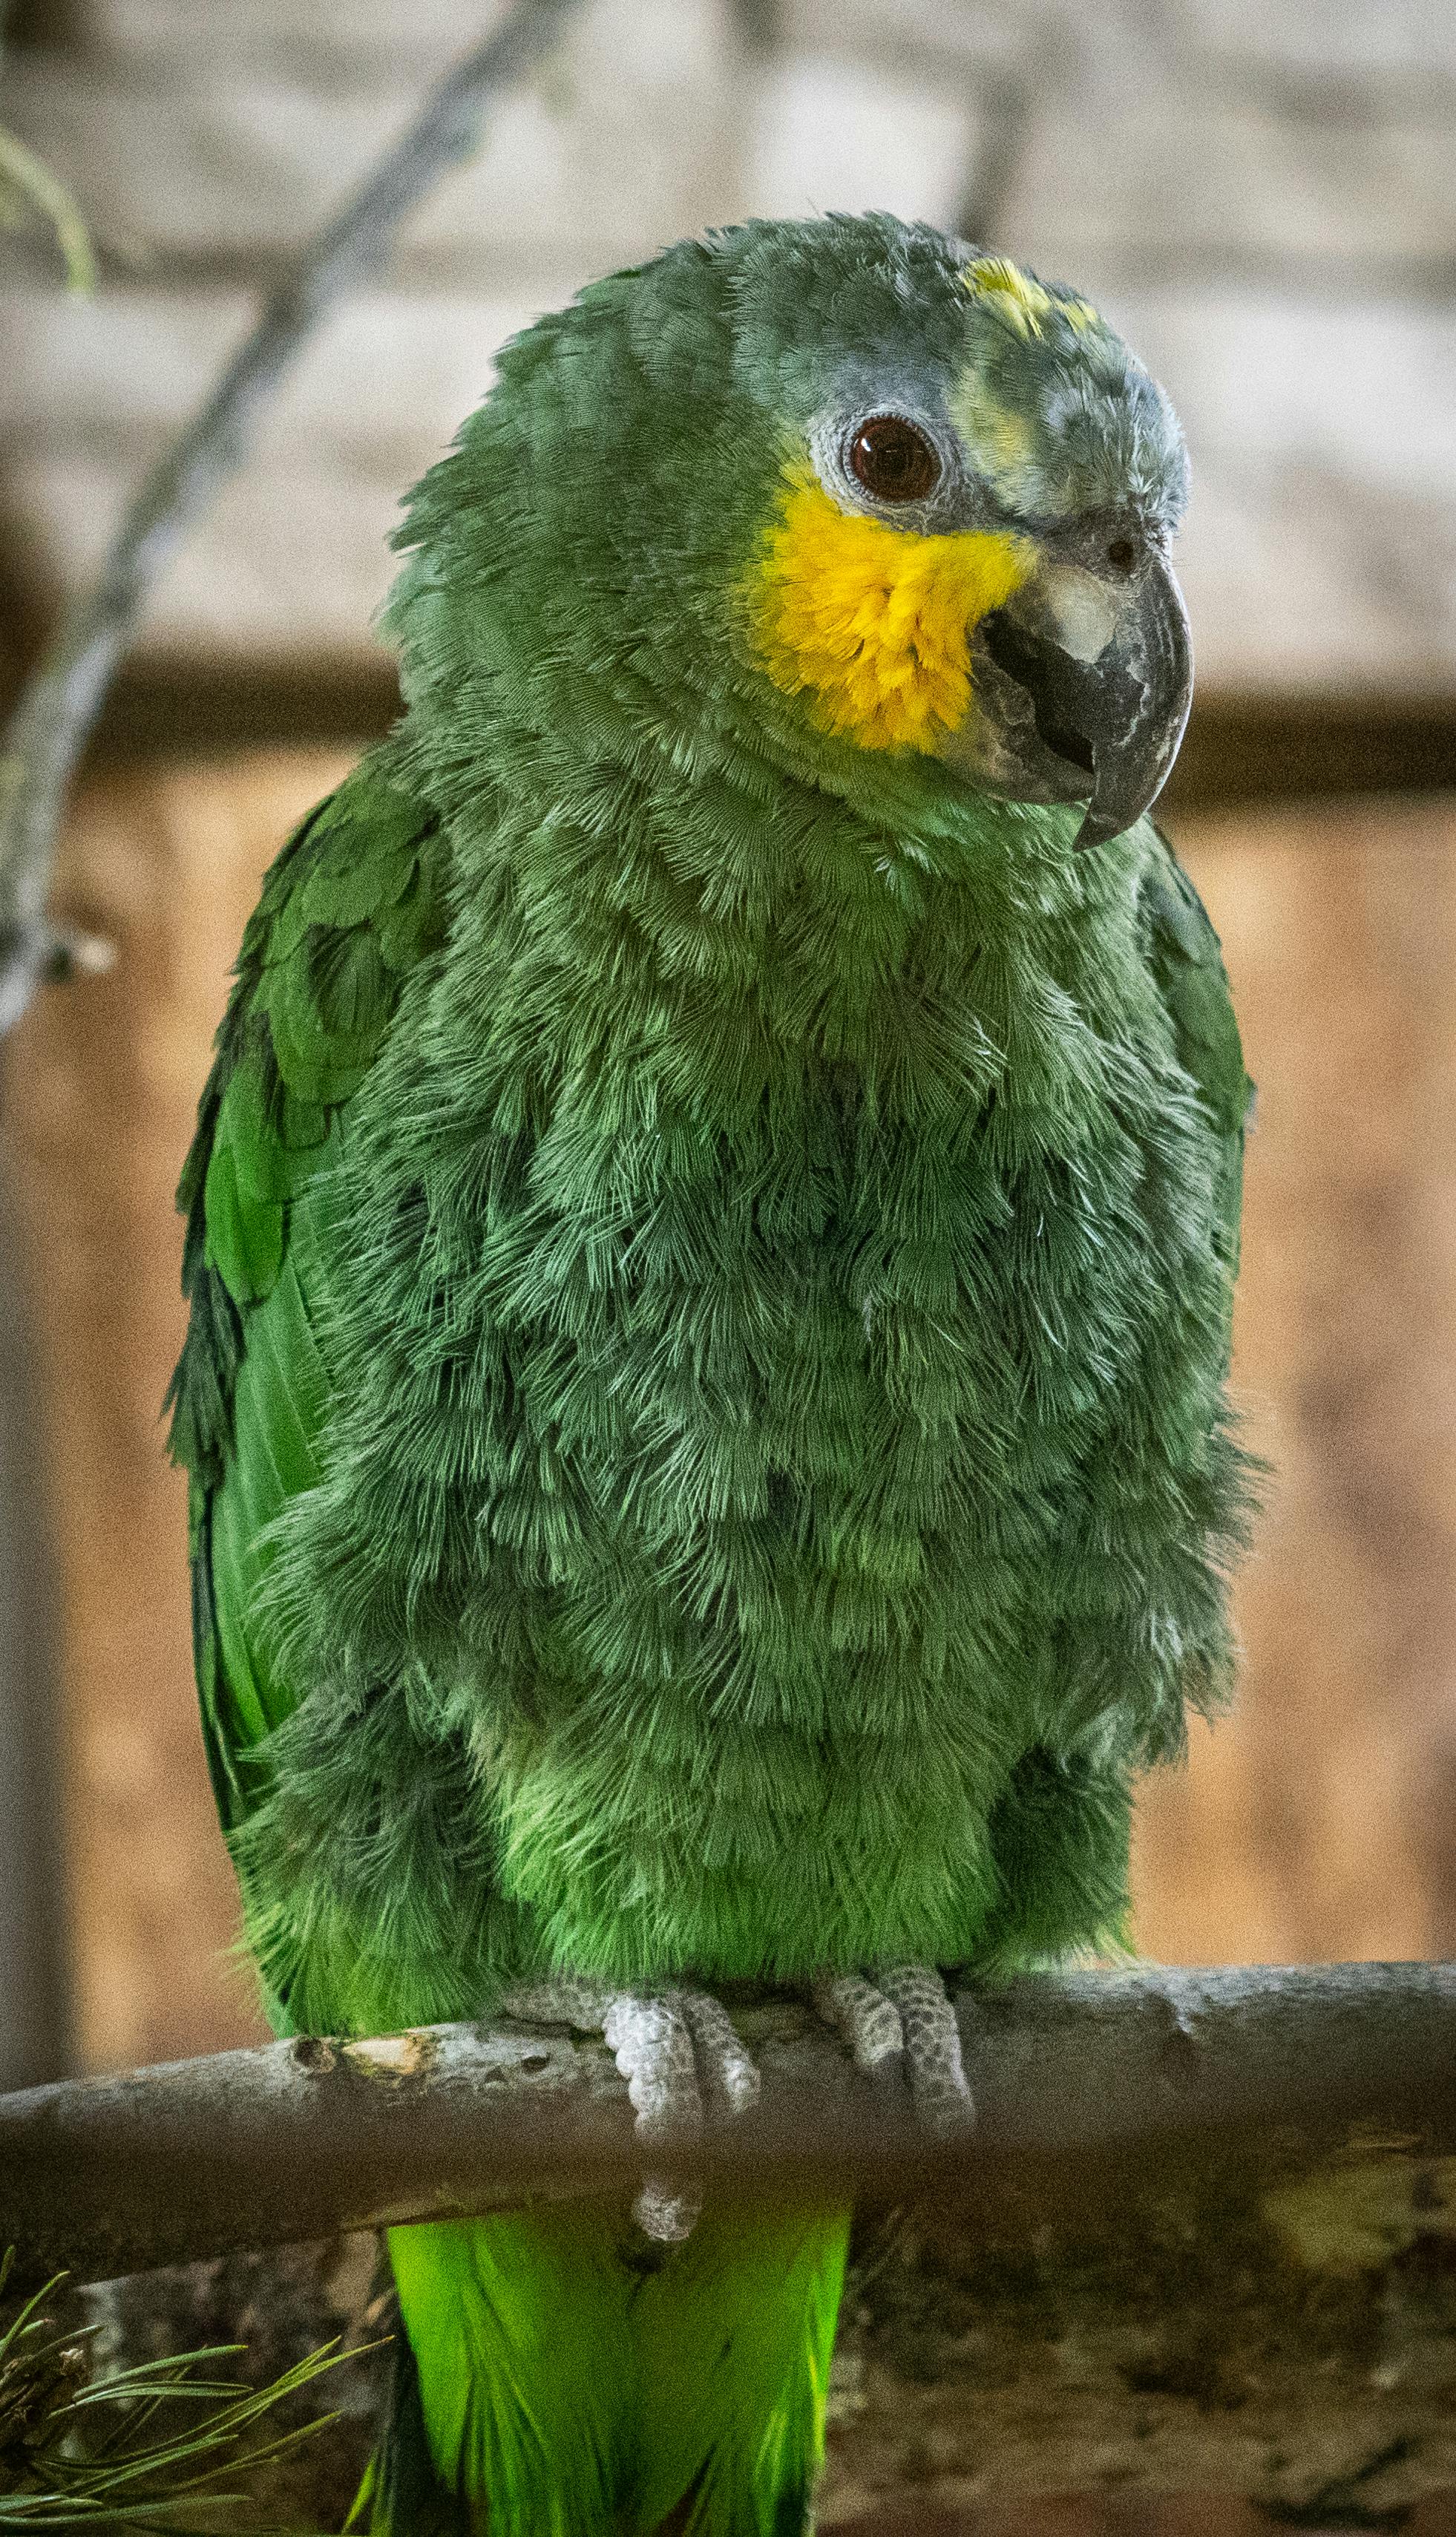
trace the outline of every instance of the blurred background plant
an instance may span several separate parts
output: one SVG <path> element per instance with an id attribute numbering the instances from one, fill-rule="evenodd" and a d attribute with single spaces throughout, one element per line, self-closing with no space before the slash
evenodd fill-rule
<path id="1" fill-rule="evenodd" d="M 67 287 L 84 294 L 95 287 L 95 265 L 88 230 L 75 197 L 50 166 L 0 121 L 0 230 L 17 231 L 35 222 L 50 232 L 62 259 Z M 3 54 L 0 50 L 0 96 L 3 92 Z M 5 20 L 0 12 L 0 38 Z"/>
<path id="2" fill-rule="evenodd" d="M 95 287 L 95 268 L 86 225 L 74 198 L 46 164 L 12 134 L 0 126 L 0 228 L 16 231 L 34 219 L 47 226 L 62 256 L 68 288 L 85 294 Z"/>
<path id="3" fill-rule="evenodd" d="M 327 2432 L 331 2417 L 313 2410 L 299 2418 L 293 2400 L 312 2394 L 342 2357 L 329 2347 L 311 2353 L 263 2388 L 248 2387 L 219 2374 L 219 2365 L 235 2360 L 243 2347 L 231 2344 L 111 2368 L 92 2369 L 88 2347 L 99 2329 L 94 2324 L 56 2323 L 52 2310 L 67 2301 L 64 2275 L 11 2309 L 0 2328 L 0 2533 L 41 2529 L 128 2529 L 168 2537 L 236 2526 L 234 2507 L 257 2484 L 306 2442 Z M 0 2259 L 0 2303 L 10 2267 L 9 2254 Z"/>

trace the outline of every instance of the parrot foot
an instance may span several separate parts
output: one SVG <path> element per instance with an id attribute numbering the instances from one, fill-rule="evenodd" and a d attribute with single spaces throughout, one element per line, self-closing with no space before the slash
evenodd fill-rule
<path id="1" fill-rule="evenodd" d="M 710 1994 L 674 1987 L 656 1992 L 621 1991 L 587 1980 L 564 1978 L 513 1987 L 500 2001 L 505 2013 L 532 2023 L 569 2025 L 583 2032 L 602 2034 L 627 2084 L 640 2141 L 667 2145 L 694 2139 L 702 2130 L 706 2099 L 716 2113 L 737 2115 L 757 2102 L 760 2075 L 720 2001 Z M 634 2204 L 635 2217 L 649 2238 L 674 2244 L 689 2236 L 701 2209 L 701 2194 L 681 2190 L 649 2174 Z"/>
<path id="2" fill-rule="evenodd" d="M 901 1965 L 876 1970 L 872 1980 L 864 1975 L 821 1976 L 811 1984 L 810 1999 L 817 2013 L 842 2036 L 857 2067 L 879 2082 L 907 2080 L 918 2116 L 932 2135 L 946 2140 L 970 2132 L 976 2124 L 976 2105 L 966 2077 L 956 2017 L 939 1971 L 924 1965 Z"/>

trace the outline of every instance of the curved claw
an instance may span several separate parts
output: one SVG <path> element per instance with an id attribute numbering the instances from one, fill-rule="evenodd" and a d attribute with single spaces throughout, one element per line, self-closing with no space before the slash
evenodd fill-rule
<path id="1" fill-rule="evenodd" d="M 678 2140 L 695 2137 L 702 2130 L 703 2113 L 692 2034 L 677 2000 L 670 1994 L 656 1997 L 617 1992 L 610 1999 L 601 2022 L 601 2032 L 628 2086 L 628 2094 L 635 2111 L 637 2135 L 644 2140 Z"/>
<path id="2" fill-rule="evenodd" d="M 903 2070 L 919 2119 L 936 2137 L 953 2138 L 974 2128 L 977 2110 L 965 2072 L 957 2020 L 942 1978 L 934 1968 L 910 1964 L 885 1968 L 872 1980 L 860 1975 L 822 1977 L 811 1985 L 812 2005 L 846 2042 L 857 2066 L 878 2082 L 896 2084 Z"/>
<path id="3" fill-rule="evenodd" d="M 671 1995 L 687 2021 L 697 2050 L 699 2073 L 728 2115 L 738 2116 L 757 2103 L 761 2088 L 760 2071 L 744 2047 L 721 2001 L 711 1993 L 686 1991 Z"/>
<path id="4" fill-rule="evenodd" d="M 602 2034 L 628 2086 L 640 2141 L 665 2145 L 695 2138 L 703 2128 L 705 2092 L 717 2110 L 735 2116 L 757 2101 L 760 2076 L 721 2002 L 710 1994 L 673 1988 L 654 1993 L 619 1991 L 590 1981 L 564 1978 L 512 1989 L 501 2001 L 506 2013 L 534 2023 L 564 2024 Z M 701 2194 L 683 2192 L 649 2174 L 634 2204 L 634 2214 L 647 2236 L 664 2243 L 678 2243 L 689 2234 L 701 2210 Z"/>
<path id="5" fill-rule="evenodd" d="M 894 2001 L 862 1975 L 823 1976 L 810 1985 L 811 2003 L 821 2018 L 841 2035 L 857 2068 L 877 2081 L 898 2081 L 906 2050 L 903 2021 Z"/>
<path id="6" fill-rule="evenodd" d="M 973 2130 L 977 2119 L 975 2102 L 965 2071 L 958 2023 L 941 1975 L 933 1967 L 906 1965 L 886 1969 L 880 1976 L 880 1986 L 900 2014 L 904 2032 L 906 2066 L 918 2116 L 937 2137 L 950 2138 Z"/>

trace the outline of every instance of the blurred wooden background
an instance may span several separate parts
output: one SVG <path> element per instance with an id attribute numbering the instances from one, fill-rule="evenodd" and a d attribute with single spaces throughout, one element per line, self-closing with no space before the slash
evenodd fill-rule
<path id="1" fill-rule="evenodd" d="M 1456 1938 L 1456 804 L 1434 801 L 1183 819 L 1177 838 L 1222 934 L 1261 1098 L 1251 1146 L 1235 1374 L 1252 1434 L 1278 1473 L 1238 1600 L 1248 1659 L 1238 1710 L 1215 1731 L 1196 1730 L 1187 1769 L 1148 1784 L 1137 1853 L 1138 1935 L 1147 1953 L 1178 1962 L 1417 1956 L 1448 1952 Z M 206 2049 L 260 2031 L 246 1976 L 227 1960 L 234 1920 L 231 1883 L 205 1778 L 189 1667 L 183 1488 L 164 1461 L 158 1406 L 181 1332 L 172 1192 L 233 953 L 263 869 L 294 817 L 343 773 L 347 751 L 298 749 L 111 772 L 87 785 L 67 833 L 61 902 L 121 948 L 112 976 L 42 998 L 8 1056 L 8 1130 L 43 1369 L 45 1477 L 59 1526 L 65 1605 L 65 1820 L 81 2059 L 117 2065 Z"/>
<path id="2" fill-rule="evenodd" d="M 392 264 L 333 315 L 151 603 L 66 835 L 60 904 L 119 946 L 112 976 L 41 998 L 4 1055 L 3 1158 L 30 1305 L 0 1333 L 0 1556 L 23 1535 L 32 1574 L 19 1616 L 0 1605 L 0 2063 L 45 2076 L 70 2052 L 44 1952 L 52 1828 L 37 1803 L 14 1840 L 17 1789 L 46 1793 L 5 1712 L 22 1686 L 42 1728 L 51 1655 L 61 1677 L 60 1805 L 77 2060 L 94 2068 L 198 2051 L 261 2033 L 248 1977 L 231 1959 L 234 1898 L 203 1767 L 189 1665 L 183 1491 L 164 1459 L 158 1406 L 181 1332 L 173 1190 L 241 925 L 282 836 L 394 710 L 393 670 L 370 636 L 397 500 L 486 387 L 501 337 L 591 276 L 713 221 L 878 203 L 997 246 L 1090 291 L 1170 388 L 1189 429 L 1195 494 L 1180 553 L 1200 649 L 1199 702 L 1175 783 L 1203 812 L 1171 821 L 1224 938 L 1261 1105 L 1251 1151 L 1235 1379 L 1276 1481 L 1238 1599 L 1248 1658 L 1238 1710 L 1143 1794 L 1136 1847 L 1139 1941 L 1171 1961 L 1427 1955 L 1456 1946 L 1456 9 L 1444 0 L 588 0 L 561 55 L 500 106 L 483 152 L 422 209 Z M 1 0 L 0 119 L 74 184 L 97 243 L 102 287 L 90 302 L 63 293 L 46 232 L 8 236 L 0 314 L 0 700 L 95 566 L 125 499 L 195 404 L 291 251 L 502 0 Z M 1217 2498 L 1161 2507 L 1119 2499 L 957 2521 L 959 2537 L 1251 2537 L 1253 2515 Z M 30 1325 L 39 1451 L 10 1415 Z M 62 1646 L 44 1639 L 46 1535 L 56 1543 Z"/>

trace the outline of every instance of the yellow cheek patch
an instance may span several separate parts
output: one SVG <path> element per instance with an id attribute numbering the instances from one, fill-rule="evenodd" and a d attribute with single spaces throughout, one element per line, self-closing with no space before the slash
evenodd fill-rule
<path id="1" fill-rule="evenodd" d="M 813 477 L 795 476 L 754 572 L 749 595 L 762 664 L 781 690 L 811 696 L 823 727 L 867 748 L 925 748 L 965 718 L 971 695 L 970 635 L 978 619 L 1005 601 L 1029 576 L 1036 558 L 1029 542 L 1003 533 L 923 535 L 841 509 Z"/>

